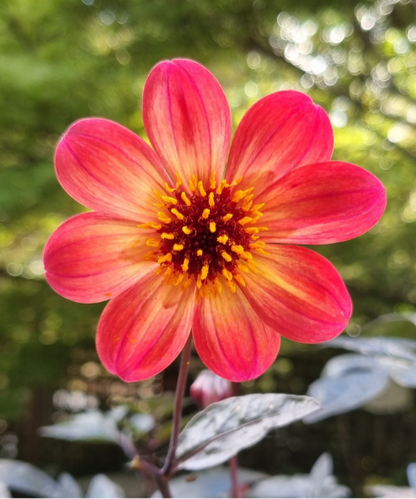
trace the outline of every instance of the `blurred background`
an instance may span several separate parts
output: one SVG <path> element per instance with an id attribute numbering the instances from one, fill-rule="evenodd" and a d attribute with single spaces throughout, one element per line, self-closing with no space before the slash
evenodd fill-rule
<path id="1" fill-rule="evenodd" d="M 103 305 L 79 305 L 61 298 L 50 289 L 43 278 L 42 249 L 48 237 L 65 218 L 84 210 L 60 188 L 53 171 L 53 152 L 58 139 L 72 121 L 89 116 L 99 116 L 115 120 L 144 136 L 140 102 L 147 72 L 160 60 L 177 57 L 193 58 L 206 66 L 219 79 L 229 100 L 235 128 L 249 106 L 265 95 L 283 89 L 296 89 L 307 93 L 329 113 L 335 132 L 335 159 L 356 163 L 376 174 L 388 189 L 388 207 L 381 221 L 369 233 L 353 241 L 315 248 L 333 262 L 346 282 L 354 302 L 354 317 L 346 332 L 351 336 L 378 334 L 415 338 L 414 324 L 386 325 L 361 331 L 368 322 L 385 313 L 415 313 L 416 309 L 416 3 L 408 0 L 381 0 L 358 3 L 354 0 L 80 0 L 0 0 L 0 456 L 28 461 L 53 473 L 67 469 L 77 476 L 121 468 L 124 458 L 111 444 L 97 448 L 39 438 L 36 430 L 42 425 L 63 421 L 71 413 L 95 407 L 104 409 L 123 402 L 144 413 L 157 409 L 161 429 L 151 450 L 162 453 L 168 435 L 171 400 L 169 392 L 175 388 L 177 365 L 147 382 L 127 385 L 106 373 L 97 359 L 94 344 L 95 329 Z M 409 403 L 401 410 L 376 415 L 360 410 L 308 426 L 296 425 L 272 435 L 240 459 L 246 466 L 272 473 L 307 472 L 321 452 L 331 451 L 339 479 L 361 496 L 362 486 L 376 480 L 405 485 L 405 466 L 416 458 L 416 417 L 412 391 Z M 260 379 L 241 387 L 242 392 L 269 391 L 303 394 L 335 351 L 285 342 L 276 364 Z M 191 380 L 202 366 L 195 356 L 191 365 Z M 190 403 L 188 413 L 197 409 Z"/>

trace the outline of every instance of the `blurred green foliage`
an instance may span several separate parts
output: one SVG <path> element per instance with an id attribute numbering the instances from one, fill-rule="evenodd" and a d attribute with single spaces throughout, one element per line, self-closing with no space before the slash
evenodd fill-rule
<path id="1" fill-rule="evenodd" d="M 380 0 L 358 4 L 354 1 L 307 0 L 296 2 L 285 0 L 49 0 L 1 0 L 0 9 L 0 420 L 17 418 L 37 385 L 83 387 L 82 363 L 96 361 L 94 350 L 95 328 L 102 306 L 76 305 L 54 294 L 42 277 L 42 249 L 49 235 L 67 217 L 82 210 L 59 186 L 53 171 L 53 152 L 58 139 L 70 123 L 84 116 L 101 116 L 120 122 L 144 137 L 140 98 L 147 73 L 161 59 L 177 57 L 194 58 L 207 66 L 223 85 L 232 109 L 235 127 L 249 105 L 270 92 L 291 88 L 307 92 L 329 113 L 335 130 L 335 158 L 358 164 L 378 175 L 388 189 L 388 208 L 380 223 L 367 234 L 347 243 L 315 248 L 331 259 L 343 276 L 354 299 L 355 314 L 347 332 L 357 334 L 363 324 L 383 313 L 414 311 L 416 302 L 416 172 L 416 4 L 407 0 Z"/>

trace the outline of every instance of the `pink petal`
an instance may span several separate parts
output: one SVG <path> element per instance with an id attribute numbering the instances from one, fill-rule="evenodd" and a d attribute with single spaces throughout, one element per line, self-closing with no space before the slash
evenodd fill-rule
<path id="1" fill-rule="evenodd" d="M 148 75 L 143 94 L 143 116 L 146 132 L 155 150 L 162 159 L 165 166 L 173 179 L 178 172 L 184 182 L 188 182 L 195 173 L 198 180 L 203 180 L 206 188 L 212 171 L 217 171 L 217 181 L 221 176 L 225 165 L 229 147 L 231 130 L 231 121 L 230 110 L 225 96 L 219 84 L 212 74 L 202 66 L 195 62 L 183 59 L 160 62 Z"/>
<path id="2" fill-rule="evenodd" d="M 44 253 L 44 262 L 47 281 L 56 292 L 71 300 L 84 303 L 92 303 L 106 300 L 119 294 L 131 286 L 146 272 L 157 264 L 143 260 L 144 255 L 148 253 L 151 248 L 146 246 L 146 232 L 142 229 L 138 229 L 134 222 L 110 218 L 96 213 L 84 213 L 71 218 L 62 224 L 53 234 L 46 245 Z"/>
<path id="3" fill-rule="evenodd" d="M 243 118 L 236 131 L 232 145 L 226 175 L 228 181 L 243 176 L 242 188 L 258 183 L 267 186 L 293 169 L 310 163 L 323 162 L 330 159 L 333 149 L 333 135 L 331 125 L 328 117 L 323 109 L 315 105 L 307 95 L 294 91 L 282 91 L 264 97 L 250 108 Z"/>
<path id="4" fill-rule="evenodd" d="M 156 220 L 155 198 L 154 190 L 161 190 L 167 177 L 158 157 L 144 141 L 132 132 L 118 124 L 108 120 L 93 118 L 78 121 L 71 125 L 60 141 L 56 150 L 55 163 L 57 176 L 63 187 L 74 199 L 91 209 L 123 218 L 140 221 Z"/>
<path id="5" fill-rule="evenodd" d="M 294 170 L 268 188 L 261 197 L 261 201 L 265 203 L 261 225 L 268 227 L 269 231 L 265 232 L 262 238 L 264 241 L 306 244 L 327 244 L 346 240 L 359 236 L 371 228 L 380 218 L 386 206 L 386 196 L 384 187 L 376 177 L 364 169 L 348 163 L 338 162 L 328 162 L 307 166 Z"/>
<path id="6" fill-rule="evenodd" d="M 280 344 L 280 335 L 261 321 L 239 289 L 232 295 L 226 289 L 219 297 L 207 299 L 203 298 L 199 300 L 196 307 L 193 328 L 195 347 L 201 359 L 208 368 L 218 375 L 231 381 L 240 382 L 256 378 L 265 372 L 276 358 Z"/>
<path id="7" fill-rule="evenodd" d="M 160 372 L 173 362 L 183 348 L 190 333 L 195 305 L 194 293 L 194 285 L 184 291 L 171 285 L 164 285 L 161 277 L 150 272 L 132 287 L 111 301 L 106 307 L 98 325 L 97 338 L 97 351 L 104 366 L 112 373 L 129 382 L 137 381 L 151 377 Z"/>
<path id="8" fill-rule="evenodd" d="M 267 244 L 265 249 L 270 256 L 255 256 L 258 273 L 243 274 L 246 285 L 242 290 L 250 303 L 263 321 L 282 335 L 292 340 L 307 343 L 317 343 L 332 339 L 344 330 L 352 313 L 352 303 L 345 285 L 337 271 L 331 263 L 317 253 L 303 247 Z"/>

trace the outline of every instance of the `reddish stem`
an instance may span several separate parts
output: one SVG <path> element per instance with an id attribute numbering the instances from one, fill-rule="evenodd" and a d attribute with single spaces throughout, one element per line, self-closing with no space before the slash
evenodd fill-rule
<path id="1" fill-rule="evenodd" d="M 182 353 L 181 361 L 177 383 L 173 416 L 171 437 L 166 460 L 160 474 L 162 479 L 168 477 L 172 469 L 174 464 L 179 434 L 181 428 L 182 410 L 182 406 L 185 390 L 192 344 L 192 335 L 190 334 Z"/>
<path id="2" fill-rule="evenodd" d="M 238 460 L 236 455 L 229 460 L 230 470 L 231 484 L 232 482 L 231 491 L 231 497 L 234 498 L 240 498 L 240 492 L 238 482 Z"/>
<path id="3" fill-rule="evenodd" d="M 231 497 L 236 498 L 240 498 L 240 492 L 238 482 L 238 459 L 236 455 L 229 460 L 230 469 L 231 487 Z M 239 387 L 238 383 L 232 382 L 232 396 L 238 396 Z"/>

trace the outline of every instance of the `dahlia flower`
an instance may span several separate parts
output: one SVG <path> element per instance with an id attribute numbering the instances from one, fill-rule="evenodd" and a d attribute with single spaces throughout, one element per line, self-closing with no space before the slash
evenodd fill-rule
<path id="1" fill-rule="evenodd" d="M 99 322 L 96 342 L 99 356 L 107 369 L 129 383 L 150 377 L 163 370 L 178 356 L 192 331 L 195 347 L 205 365 L 218 375 L 234 382 L 257 378 L 272 364 L 278 353 L 281 335 L 297 342 L 316 343 L 332 339 L 344 330 L 352 311 L 351 300 L 342 279 L 332 264 L 320 255 L 297 244 L 328 244 L 349 239 L 364 233 L 378 221 L 385 208 L 385 190 L 375 176 L 355 165 L 330 159 L 333 149 L 333 134 L 327 114 L 306 95 L 296 91 L 281 91 L 264 97 L 250 108 L 237 128 L 230 151 L 231 115 L 224 93 L 212 74 L 196 62 L 181 59 L 159 63 L 148 76 L 143 93 L 143 123 L 152 148 L 143 139 L 116 123 L 101 118 L 83 119 L 72 124 L 58 143 L 55 159 L 56 173 L 63 188 L 76 200 L 93 211 L 73 216 L 58 228 L 46 245 L 44 259 L 47 282 L 61 295 L 76 302 L 91 303 L 110 299 Z"/>

